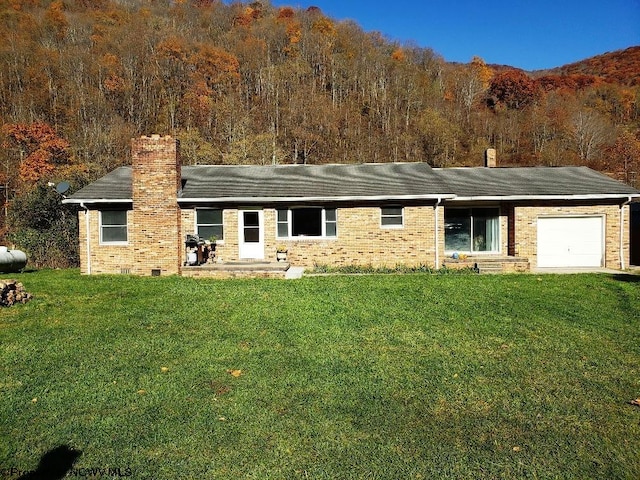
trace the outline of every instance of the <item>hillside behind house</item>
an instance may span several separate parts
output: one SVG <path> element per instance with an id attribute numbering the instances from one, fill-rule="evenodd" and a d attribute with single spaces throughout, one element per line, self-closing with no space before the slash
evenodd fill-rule
<path id="1" fill-rule="evenodd" d="M 184 164 L 249 164 L 403 162 L 424 161 L 436 166 L 480 165 L 487 146 L 497 148 L 499 166 L 530 165 L 587 165 L 638 186 L 640 106 L 640 46 L 613 52 L 545 72 L 528 72 L 504 66 L 493 66 L 476 57 L 467 64 L 449 63 L 434 50 L 391 42 L 378 33 L 365 32 L 357 23 L 329 18 L 318 8 L 279 8 L 264 2 L 226 4 L 218 0 L 149 1 L 145 0 L 0 0 L 0 164 L 0 174 L 6 214 L 15 199 L 43 183 L 67 180 L 76 188 L 129 161 L 130 138 L 156 132 L 180 138 Z"/>
<path id="2" fill-rule="evenodd" d="M 640 85 L 640 46 L 634 46 L 626 49 L 602 54 L 574 63 L 556 68 L 550 72 L 556 75 L 590 75 L 600 77 L 605 81 L 611 83 L 626 86 L 636 86 Z"/>

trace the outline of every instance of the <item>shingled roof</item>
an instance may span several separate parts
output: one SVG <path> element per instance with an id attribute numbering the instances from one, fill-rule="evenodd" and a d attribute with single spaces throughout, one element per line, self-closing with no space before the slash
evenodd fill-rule
<path id="1" fill-rule="evenodd" d="M 235 202 L 375 200 L 464 199 L 613 198 L 640 196 L 640 191 L 586 167 L 454 168 L 433 169 L 425 163 L 382 163 L 372 164 L 245 166 L 218 165 L 182 166 L 183 188 L 177 201 L 184 203 L 198 203 Z M 112 171 L 69 197 L 65 203 L 103 203 L 132 201 L 131 167 L 125 166 Z"/>
<path id="2" fill-rule="evenodd" d="M 96 202 L 131 202 L 132 196 L 132 170 L 130 166 L 123 166 L 114 170 L 81 189 L 68 197 L 63 203 L 76 203 L 85 202 L 89 203 Z"/>
<path id="3" fill-rule="evenodd" d="M 417 199 L 434 198 L 448 192 L 446 187 L 438 176 L 434 175 L 428 164 L 422 163 L 382 163 L 376 164 L 247 166 L 207 166 L 183 167 L 183 178 L 184 186 L 180 197 L 182 201 L 207 199 L 216 200 L 246 199 L 283 201 L 292 200 L 340 200 Z"/>
<path id="4" fill-rule="evenodd" d="M 470 168 L 451 168 L 435 169 L 433 170 L 459 199 L 469 199 L 493 198 L 497 199 L 514 198 L 585 197 L 621 197 L 638 194 L 638 190 L 587 167 L 582 166 L 570 167 L 527 167 L 493 168 L 480 167 Z"/>
<path id="5" fill-rule="evenodd" d="M 183 166 L 181 170 L 183 187 L 177 200 L 181 202 L 280 201 L 312 201 L 429 199 L 448 196 L 447 187 L 438 176 L 433 174 L 431 167 L 424 163 L 382 163 L 376 164 L 243 166 L 233 165 L 217 165 Z M 105 203 L 111 201 L 132 201 L 131 167 L 125 166 L 112 171 L 69 197 L 66 203 Z"/>

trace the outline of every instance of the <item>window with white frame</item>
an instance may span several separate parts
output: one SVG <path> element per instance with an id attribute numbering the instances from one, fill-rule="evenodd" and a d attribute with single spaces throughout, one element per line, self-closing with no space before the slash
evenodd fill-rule
<path id="1" fill-rule="evenodd" d="M 445 208 L 445 251 L 478 252 L 500 252 L 500 233 L 499 208 L 489 207 L 491 208 Z"/>
<path id="2" fill-rule="evenodd" d="M 199 237 L 205 240 L 215 240 L 219 241 L 223 240 L 223 235 L 224 231 L 223 226 L 223 211 L 220 209 L 204 208 L 202 209 L 196 209 L 196 232 Z"/>
<path id="3" fill-rule="evenodd" d="M 125 244 L 128 240 L 127 215 L 127 210 L 102 210 L 100 213 L 100 243 L 107 244 Z"/>
<path id="4" fill-rule="evenodd" d="M 281 209 L 277 209 L 277 234 L 278 238 L 319 237 L 337 237 L 337 216 L 336 209 L 316 207 L 299 207 L 301 208 Z"/>
<path id="5" fill-rule="evenodd" d="M 381 207 L 381 226 L 388 228 L 399 228 L 403 227 L 404 223 L 403 213 L 403 208 L 399 206 L 394 206 L 390 207 Z"/>

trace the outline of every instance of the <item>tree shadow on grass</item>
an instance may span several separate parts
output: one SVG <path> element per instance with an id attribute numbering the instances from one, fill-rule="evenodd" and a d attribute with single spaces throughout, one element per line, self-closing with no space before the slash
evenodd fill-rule
<path id="1" fill-rule="evenodd" d="M 81 451 L 73 449 L 66 445 L 61 445 L 47 452 L 42 456 L 36 469 L 32 471 L 28 472 L 21 476 L 18 480 L 60 480 L 66 476 L 82 453 Z"/>

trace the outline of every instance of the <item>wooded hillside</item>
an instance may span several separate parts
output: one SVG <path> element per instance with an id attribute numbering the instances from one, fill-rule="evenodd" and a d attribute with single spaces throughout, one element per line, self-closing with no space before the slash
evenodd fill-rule
<path id="1" fill-rule="evenodd" d="M 481 165 L 483 151 L 490 146 L 497 148 L 499 165 L 543 165 L 588 164 L 635 185 L 640 153 L 639 127 L 640 123 L 639 48 L 617 52 L 544 74 L 487 66 L 481 58 L 470 59 L 469 65 L 450 64 L 430 49 L 390 42 L 379 34 L 363 31 L 356 23 L 334 21 L 317 9 L 275 8 L 268 1 L 226 4 L 218 0 L 0 0 L 0 70 L 1 178 L 9 211 L 13 200 L 30 191 L 39 183 L 68 180 L 75 189 L 129 160 L 129 138 L 152 132 L 180 137 L 184 163 L 328 163 L 426 161 L 435 166 Z"/>
<path id="2" fill-rule="evenodd" d="M 557 75 L 579 75 L 584 74 L 601 77 L 605 82 L 620 84 L 618 85 L 636 86 L 640 85 L 640 46 L 636 46 L 621 50 L 600 55 L 574 63 L 553 69 L 551 72 Z"/>

